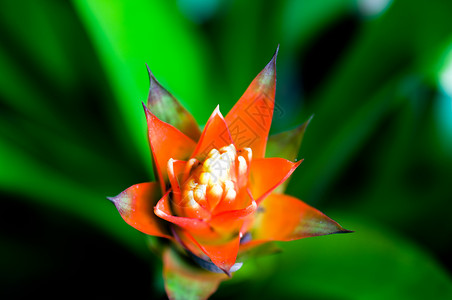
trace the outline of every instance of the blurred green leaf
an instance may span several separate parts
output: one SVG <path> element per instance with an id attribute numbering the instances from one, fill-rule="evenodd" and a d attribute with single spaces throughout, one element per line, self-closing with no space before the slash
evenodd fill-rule
<path id="1" fill-rule="evenodd" d="M 424 7 L 421 2 L 397 1 L 380 18 L 364 23 L 362 29 L 340 62 L 335 65 L 332 71 L 323 83 L 321 88 L 310 102 L 313 103 L 303 114 L 315 112 L 316 118 L 312 124 L 306 138 L 303 157 L 306 158 L 301 176 L 306 183 L 297 188 L 297 193 L 318 201 L 327 187 L 346 164 L 346 159 L 351 157 L 372 135 L 376 127 L 392 109 L 391 91 L 397 91 L 404 82 L 407 75 L 425 59 L 424 54 L 437 49 L 451 35 L 444 27 L 448 20 L 444 10 L 448 10 L 449 4 L 437 1 L 434 5 Z M 416 13 L 416 20 L 409 17 L 415 5 L 439 17 L 434 22 Z M 416 49 L 411 47 L 411 42 L 425 39 L 426 44 L 417 43 Z M 425 27 L 436 34 L 427 37 Z M 400 17 L 410 21 L 399 25 Z M 425 74 L 428 70 L 417 70 Z M 313 158 L 317 161 L 309 163 Z M 350 118 L 351 113 L 355 117 Z"/>
<path id="2" fill-rule="evenodd" d="M 67 87 L 74 79 L 70 66 L 72 62 L 68 59 L 67 44 L 61 43 L 61 39 L 67 34 L 64 29 L 66 29 L 67 22 L 59 22 L 59 26 L 54 26 L 58 19 L 67 17 L 68 13 L 63 4 L 57 2 L 47 1 L 44 6 L 35 1 L 25 1 L 24 5 L 19 6 L 13 1 L 3 1 L 0 12 L 0 24 L 3 24 L 7 30 L 2 30 L 4 35 L 7 35 L 2 37 L 19 46 L 18 49 L 43 71 L 46 76 L 55 82 Z M 32 25 L 32 31 L 30 31 L 30 26 L 23 26 L 23 20 L 27 20 L 27 24 Z M 40 34 L 32 34 L 37 32 Z"/>
<path id="3" fill-rule="evenodd" d="M 295 173 L 292 182 L 298 180 L 302 181 L 303 185 L 289 186 L 288 193 L 294 193 L 305 197 L 310 200 L 318 198 L 343 168 L 374 131 L 384 115 L 398 102 L 394 97 L 394 90 L 397 89 L 398 77 L 385 87 L 369 101 L 367 101 L 358 109 L 353 110 L 353 115 L 346 118 L 338 124 L 331 128 L 329 133 L 325 139 L 321 139 L 317 142 L 323 144 L 321 148 L 317 150 L 315 155 L 306 154 L 306 147 L 303 148 L 305 155 L 302 157 L 306 158 L 300 171 Z M 310 127 L 306 139 L 314 138 L 319 140 L 315 135 L 317 127 L 316 120 Z M 305 145 L 310 141 L 306 140 Z M 303 176 L 301 180 L 299 176 Z"/>
<path id="4" fill-rule="evenodd" d="M 0 189 L 4 191 L 9 191 L 23 196 L 30 201 L 34 201 L 36 206 L 46 205 L 65 213 L 72 214 L 102 230 L 113 238 L 123 242 L 127 246 L 139 253 L 143 254 L 145 243 L 143 239 L 137 238 L 141 234 L 128 226 L 122 222 L 118 222 L 119 217 L 116 211 L 103 195 L 89 187 L 83 186 L 71 181 L 50 169 L 33 160 L 20 150 L 0 140 L 0 157 L 9 159 L 2 161 L 2 168 L 0 172 Z"/>
<path id="5" fill-rule="evenodd" d="M 219 283 L 227 278 L 226 274 L 209 272 L 202 269 L 195 265 L 191 265 L 175 250 L 171 248 L 167 248 L 163 253 L 164 267 L 164 274 L 165 288 L 170 299 L 179 300 L 199 300 L 206 299 L 217 290 Z"/>
<path id="6" fill-rule="evenodd" d="M 447 299 L 452 295 L 452 283 L 448 274 L 427 254 L 423 250 L 387 228 L 360 217 L 348 215 L 343 211 L 336 211 L 332 216 L 338 216 L 348 228 L 355 229 L 355 233 L 344 235 L 335 235 L 283 243 L 279 243 L 282 252 L 272 256 L 257 258 L 254 263 L 246 264 L 235 275 L 237 281 L 227 281 L 220 286 L 220 292 L 212 299 L 221 299 L 229 297 L 248 299 L 251 295 L 260 299 L 282 298 L 287 299 L 301 298 L 308 299 L 424 299 L 428 298 Z"/>
<path id="7" fill-rule="evenodd" d="M 57 120 L 48 107 L 43 107 L 40 103 L 44 97 L 38 87 L 36 87 L 33 83 L 12 61 L 2 48 L 0 48 L 0 67 L 2 70 L 0 79 L 4 83 L 0 88 L 0 94 L 4 102 L 28 116 L 33 117 L 40 116 L 43 120 L 53 122 Z M 28 102 L 27 99 L 33 100 Z M 26 85 L 26 89 L 22 88 Z"/>
<path id="8" fill-rule="evenodd" d="M 273 135 L 269 136 L 266 151 L 266 157 L 279 157 L 287 159 L 292 161 L 296 160 L 302 141 L 305 131 L 308 125 L 312 118 L 312 115 L 307 121 L 295 128 L 288 131 L 283 132 Z"/>
<path id="9" fill-rule="evenodd" d="M 282 13 L 283 17 L 281 21 L 282 25 L 281 35 L 282 35 L 284 46 L 287 47 L 290 53 L 301 46 L 305 46 L 306 41 L 315 34 L 318 30 L 322 29 L 325 25 L 339 17 L 349 10 L 353 1 L 347 0 L 335 0 L 319 1 L 311 0 L 305 1 L 287 0 Z"/>
<path id="10" fill-rule="evenodd" d="M 143 161 L 149 160 L 149 152 L 146 140 L 145 120 L 140 102 L 146 102 L 149 85 L 145 65 L 146 61 L 159 80 L 170 90 L 172 85 L 178 84 L 178 89 L 173 89 L 173 94 L 184 103 L 189 103 L 193 105 L 186 105 L 195 116 L 205 116 L 205 112 L 201 108 L 201 100 L 206 99 L 205 94 L 207 87 L 205 65 L 202 60 L 208 59 L 208 53 L 203 46 L 204 42 L 189 23 L 182 19 L 174 4 L 169 1 L 135 1 L 131 2 L 115 1 L 110 2 L 75 0 L 74 4 L 92 39 L 107 73 L 121 110 L 125 117 L 128 132 L 133 138 L 135 147 L 140 154 Z M 136 27 L 137 31 L 129 30 Z"/>

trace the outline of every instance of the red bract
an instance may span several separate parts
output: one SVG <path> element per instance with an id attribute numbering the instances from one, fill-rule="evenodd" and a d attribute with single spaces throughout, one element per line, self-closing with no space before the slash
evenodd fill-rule
<path id="1" fill-rule="evenodd" d="M 236 262 L 239 251 L 245 251 L 268 241 L 288 241 L 306 237 L 345 232 L 341 226 L 317 210 L 297 199 L 274 191 L 281 192 L 283 184 L 302 161 L 292 162 L 296 155 L 307 123 L 292 131 L 270 138 L 268 151 L 273 155 L 280 153 L 284 158 L 275 157 L 265 158 L 266 149 L 273 112 L 276 80 L 276 54 L 254 80 L 229 113 L 224 118 L 217 106 L 201 132 L 193 117 L 182 107 L 176 99 L 159 84 L 150 72 L 151 86 L 147 106 L 144 106 L 148 127 L 148 136 L 158 182 L 142 183 L 133 186 L 111 199 L 125 221 L 145 234 L 166 238 L 178 245 L 178 252 L 167 250 L 164 255 L 164 270 L 167 292 L 171 298 L 177 298 L 180 291 L 170 287 L 178 284 L 173 281 L 184 276 L 198 284 L 199 298 L 207 298 L 225 276 L 181 267 L 182 263 L 174 258 L 181 248 L 203 267 L 212 271 L 222 271 L 228 275 L 241 266 Z"/>

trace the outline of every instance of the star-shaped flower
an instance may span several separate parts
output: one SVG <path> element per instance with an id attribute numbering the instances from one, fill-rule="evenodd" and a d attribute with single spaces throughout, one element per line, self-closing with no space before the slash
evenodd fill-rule
<path id="1" fill-rule="evenodd" d="M 149 70 L 151 83 L 147 105 L 144 109 L 147 120 L 149 142 L 152 153 L 157 181 L 137 184 L 110 199 L 115 205 L 122 217 L 127 223 L 145 234 L 169 239 L 172 245 L 163 252 L 165 286 L 169 297 L 173 299 L 183 298 L 200 299 L 206 298 L 215 291 L 219 283 L 241 267 L 242 263 L 237 261 L 238 255 L 265 243 L 273 241 L 288 241 L 312 236 L 348 232 L 337 223 L 319 211 L 292 196 L 282 194 L 287 180 L 302 161 L 292 162 L 296 157 L 307 123 L 291 131 L 268 138 L 275 103 L 276 71 L 276 52 L 273 58 L 252 82 L 243 95 L 224 118 L 217 106 L 201 132 L 193 116 L 167 91 L 158 82 Z M 202 269 L 191 266 L 187 260 L 197 263 Z"/>

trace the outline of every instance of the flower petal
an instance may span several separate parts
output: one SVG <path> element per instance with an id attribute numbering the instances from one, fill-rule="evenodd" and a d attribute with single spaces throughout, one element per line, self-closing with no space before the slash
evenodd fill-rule
<path id="1" fill-rule="evenodd" d="M 194 237 L 185 230 L 183 228 L 177 227 L 173 227 L 172 230 L 174 236 L 178 243 L 180 244 L 194 255 L 199 257 L 200 258 L 205 260 L 209 260 L 208 256 L 204 253 L 199 244 L 194 238 Z"/>
<path id="2" fill-rule="evenodd" d="M 174 203 L 170 203 L 171 201 L 169 196 L 170 192 L 167 192 L 158 202 L 154 209 L 155 214 L 159 217 L 163 219 L 179 226 L 190 231 L 196 232 L 200 234 L 210 234 L 211 230 L 209 225 L 207 223 L 200 219 L 181 217 L 176 216 L 172 215 L 171 204 L 176 205 L 178 204 Z"/>
<path id="3" fill-rule="evenodd" d="M 230 210 L 220 210 L 213 212 L 215 213 L 212 217 L 210 224 L 215 228 L 220 228 L 227 227 L 236 226 L 236 221 L 243 219 L 255 212 L 257 208 L 257 204 L 251 194 L 251 192 L 248 188 L 243 198 L 244 200 L 236 200 L 242 203 L 241 207 L 237 207 L 236 209 Z M 243 206 L 244 203 L 247 206 Z"/>
<path id="4" fill-rule="evenodd" d="M 231 268 L 235 265 L 240 243 L 240 237 L 238 231 L 239 226 L 236 231 L 237 233 L 233 235 L 230 234 L 218 235 L 212 238 L 207 238 L 195 235 L 186 230 L 180 229 L 176 231 L 178 238 L 186 248 L 199 257 L 205 260 L 209 259 L 224 272 L 228 275 L 232 272 Z"/>
<path id="5" fill-rule="evenodd" d="M 197 300 L 206 299 L 216 291 L 221 281 L 227 279 L 227 276 L 224 274 L 208 272 L 200 268 L 197 268 L 185 261 L 178 252 L 168 247 L 163 254 L 163 274 L 166 291 L 169 299 L 189 299 Z"/>
<path id="6" fill-rule="evenodd" d="M 229 221 L 230 220 L 235 220 L 244 218 L 255 212 L 257 208 L 257 204 L 253 199 L 251 203 L 246 207 L 242 209 L 227 211 L 222 212 L 212 217 L 212 222 L 224 223 Z"/>
<path id="7" fill-rule="evenodd" d="M 252 238 L 255 243 L 261 241 L 288 241 L 308 237 L 339 233 L 343 233 L 352 232 L 342 228 L 339 224 L 316 209 L 306 204 L 300 200 L 291 196 L 280 194 L 271 194 L 261 203 L 262 210 L 255 215 L 255 219 L 251 233 Z"/>
<path id="8" fill-rule="evenodd" d="M 197 123 L 193 116 L 185 109 L 175 97 L 164 88 L 161 85 L 154 76 L 147 65 L 150 81 L 150 86 L 147 104 L 148 108 L 161 120 L 172 125 L 192 139 L 196 141 L 200 138 L 201 132 Z"/>
<path id="9" fill-rule="evenodd" d="M 173 199 L 176 203 L 180 203 L 181 201 L 181 185 L 183 184 L 182 180 L 187 162 L 185 161 L 175 160 L 171 158 L 170 158 L 167 163 L 167 172 L 169 180 L 171 187 Z"/>
<path id="10" fill-rule="evenodd" d="M 164 222 L 155 215 L 153 211 L 153 207 L 160 197 L 160 189 L 157 182 L 150 182 L 133 185 L 115 197 L 107 198 L 114 203 L 122 218 L 130 225 L 136 229 L 146 234 L 156 236 L 168 238 L 172 238 L 169 231 L 165 226 Z"/>
<path id="11" fill-rule="evenodd" d="M 222 270 L 228 275 L 230 276 L 231 269 L 236 262 L 237 257 L 240 243 L 240 238 L 238 234 L 233 238 L 226 243 L 216 244 L 201 244 L 202 249 L 216 266 L 217 266 Z"/>
<path id="12" fill-rule="evenodd" d="M 154 159 L 155 168 L 156 168 L 163 193 L 166 191 L 166 186 L 168 182 L 167 167 L 167 163 L 170 158 L 181 160 L 187 159 L 196 146 L 196 143 L 173 126 L 160 120 L 143 104 L 145 111 L 147 120 L 149 141 Z"/>
<path id="13" fill-rule="evenodd" d="M 228 146 L 233 143 L 232 139 L 230 134 L 226 123 L 219 109 L 219 106 L 217 106 L 206 124 L 202 134 L 196 147 L 191 157 L 195 157 L 199 160 L 202 161 L 213 148 L 219 149 L 225 146 Z"/>
<path id="14" fill-rule="evenodd" d="M 236 147 L 239 148 L 249 147 L 252 149 L 254 158 L 263 158 L 265 154 L 265 150 L 273 114 L 276 82 L 276 60 L 278 49 L 272 59 L 267 65 L 255 78 L 245 92 L 227 115 L 225 119 L 227 123 Z"/>
<path id="15" fill-rule="evenodd" d="M 265 158 L 263 159 L 253 159 L 250 168 L 250 174 L 249 185 L 254 199 L 256 199 L 256 203 L 258 204 L 277 187 L 289 177 L 302 161 L 294 163 L 285 159 L 279 158 Z"/>

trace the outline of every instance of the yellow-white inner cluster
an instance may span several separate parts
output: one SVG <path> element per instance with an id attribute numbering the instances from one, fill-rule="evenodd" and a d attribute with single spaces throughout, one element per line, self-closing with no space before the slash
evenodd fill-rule
<path id="1" fill-rule="evenodd" d="M 206 209 L 212 212 L 219 203 L 226 204 L 231 203 L 237 198 L 237 190 L 246 183 L 249 165 L 252 157 L 252 153 L 250 148 L 245 148 L 237 151 L 234 145 L 232 144 L 219 149 L 213 149 L 210 151 L 202 164 L 198 164 L 197 160 L 193 157 L 187 164 L 187 170 L 190 175 L 182 188 L 182 193 L 185 205 L 194 209 Z"/>

